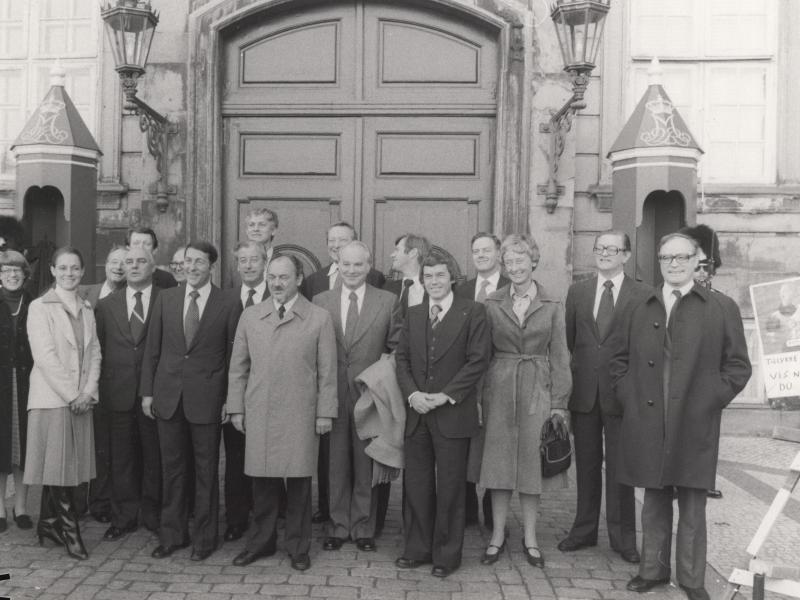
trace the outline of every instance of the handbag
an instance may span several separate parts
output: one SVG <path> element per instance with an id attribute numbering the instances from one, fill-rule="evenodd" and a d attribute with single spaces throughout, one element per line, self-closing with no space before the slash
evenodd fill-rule
<path id="1" fill-rule="evenodd" d="M 566 425 L 560 415 L 553 415 L 545 421 L 542 428 L 540 446 L 542 478 L 552 477 L 567 470 L 571 464 L 572 449 L 568 431 Z"/>

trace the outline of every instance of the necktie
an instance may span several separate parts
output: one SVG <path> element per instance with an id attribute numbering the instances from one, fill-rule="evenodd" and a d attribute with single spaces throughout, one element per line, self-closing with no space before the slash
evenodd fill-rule
<path id="1" fill-rule="evenodd" d="M 284 304 L 279 305 L 278 314 L 280 320 L 283 320 L 285 315 L 286 309 Z"/>
<path id="2" fill-rule="evenodd" d="M 359 315 L 357 297 L 356 293 L 351 291 L 349 295 L 349 304 L 346 316 L 345 329 L 345 340 L 348 346 L 352 343 Z"/>
<path id="3" fill-rule="evenodd" d="M 483 280 L 475 300 L 481 304 L 485 303 L 487 296 L 487 289 L 490 282 L 487 280 Z"/>
<path id="4" fill-rule="evenodd" d="M 399 301 L 401 306 L 402 315 L 404 318 L 407 311 L 408 305 L 409 288 L 414 284 L 413 280 L 409 279 L 404 279 Z"/>
<path id="5" fill-rule="evenodd" d="M 442 310 L 441 306 L 437 304 L 433 304 L 430 309 L 431 329 L 434 331 L 440 322 L 439 315 Z"/>
<path id="6" fill-rule="evenodd" d="M 596 318 L 596 321 L 600 338 L 604 340 L 610 327 L 613 316 L 614 306 L 614 302 L 612 288 L 615 286 L 611 280 L 606 280 L 603 285 L 605 289 L 602 294 Z"/>
<path id="7" fill-rule="evenodd" d="M 254 295 L 256 290 L 252 288 L 251 287 L 248 291 L 248 295 L 247 299 L 245 303 L 245 308 L 249 307 L 254 305 Z"/>
<path id="8" fill-rule="evenodd" d="M 668 329 L 671 333 L 673 327 L 674 317 L 678 304 L 682 296 L 680 290 L 673 290 L 671 295 L 675 296 L 675 299 L 670 310 L 668 321 Z"/>
<path id="9" fill-rule="evenodd" d="M 144 329 L 144 313 L 142 299 L 142 291 L 138 291 L 134 293 L 135 304 L 129 321 L 131 333 L 135 341 L 139 341 Z"/>
<path id="10" fill-rule="evenodd" d="M 190 300 L 184 320 L 184 331 L 186 348 L 188 349 L 191 345 L 194 338 L 199 328 L 200 317 L 199 316 L 199 306 L 196 299 L 200 296 L 198 291 L 194 290 L 189 293 Z"/>

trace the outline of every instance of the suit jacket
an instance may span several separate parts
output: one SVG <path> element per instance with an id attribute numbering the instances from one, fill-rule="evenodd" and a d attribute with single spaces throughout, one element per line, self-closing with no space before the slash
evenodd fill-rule
<path id="1" fill-rule="evenodd" d="M 244 414 L 246 431 L 245 474 L 258 477 L 310 477 L 316 473 L 319 437 L 316 433 L 316 418 L 335 418 L 338 413 L 336 355 L 336 340 L 331 314 L 300 296 L 284 319 L 279 318 L 273 302 L 268 301 L 249 308 L 243 312 L 237 328 L 229 374 L 227 408 L 230 414 Z"/>
<path id="2" fill-rule="evenodd" d="M 472 300 L 475 299 L 477 277 L 457 285 L 454 291 L 456 295 Z M 496 291 L 509 284 L 511 281 L 501 274 L 498 281 L 498 284 L 495 290 Z"/>
<path id="3" fill-rule="evenodd" d="M 95 310 L 98 337 L 103 357 L 99 387 L 100 403 L 109 410 L 124 412 L 134 408 L 140 395 L 139 390 L 147 332 L 154 305 L 160 289 L 153 284 L 143 331 L 139 339 L 134 339 L 130 329 L 127 308 L 126 292 L 114 293 L 99 301 Z"/>
<path id="4" fill-rule="evenodd" d="M 241 282 L 239 285 L 233 288 L 226 288 L 223 292 L 231 301 L 235 303 L 238 308 L 239 317 L 244 309 L 241 299 Z M 270 292 L 268 287 L 266 287 L 261 297 L 256 304 L 259 304 L 270 297 Z"/>
<path id="5" fill-rule="evenodd" d="M 100 373 L 101 353 L 96 333 L 94 313 L 87 302 L 80 307 L 83 324 L 83 362 L 79 365 L 79 356 L 74 331 L 64 306 L 54 289 L 49 289 L 44 295 L 31 302 L 28 311 L 27 327 L 28 337 L 34 362 L 30 377 L 28 409 L 64 408 L 82 392 L 97 400 L 98 396 L 98 381 Z"/>
<path id="6" fill-rule="evenodd" d="M 156 268 L 153 273 L 153 284 L 161 289 L 166 289 L 179 286 L 177 282 L 172 274 L 161 269 Z"/>
<path id="7" fill-rule="evenodd" d="M 752 374 L 740 311 L 734 301 L 721 293 L 695 285 L 674 307 L 669 363 L 665 351 L 667 323 L 661 288 L 654 290 L 632 310 L 622 327 L 617 348 L 611 362 L 611 374 L 624 410 L 620 438 L 617 473 L 619 482 L 636 487 L 655 488 L 678 486 L 706 489 L 714 487 L 719 443 L 721 412 L 744 387 Z M 669 369 L 669 385 L 665 391 L 664 369 Z"/>
<path id="8" fill-rule="evenodd" d="M 328 311 L 332 315 L 337 344 L 337 372 L 339 407 L 338 418 L 347 418 L 348 398 L 354 404 L 359 396 L 359 391 L 354 380 L 359 374 L 381 358 L 382 354 L 387 351 L 387 343 L 391 325 L 392 313 L 395 297 L 390 293 L 367 284 L 363 301 L 352 342 L 348 345 L 344 332 L 344 325 L 341 319 L 341 293 L 339 289 L 325 291 L 315 296 L 313 302 Z"/>
<path id="9" fill-rule="evenodd" d="M 185 287 L 181 286 L 161 291 L 156 299 L 150 318 L 140 388 L 140 395 L 153 397 L 153 408 L 159 418 L 168 419 L 172 417 L 181 399 L 186 420 L 196 424 L 210 424 L 219 422 L 227 388 L 227 369 L 239 314 L 238 299 L 236 303 L 213 284 L 200 321 L 199 329 L 189 348 L 185 344 L 183 318 Z"/>
<path id="10" fill-rule="evenodd" d="M 97 306 L 99 299 L 99 295 L 105 282 L 105 281 L 99 283 L 79 286 L 78 291 L 79 295 L 89 302 L 89 303 L 93 309 Z M 112 293 L 119 290 L 114 290 Z"/>
<path id="11" fill-rule="evenodd" d="M 593 312 L 598 276 L 572 284 L 568 290 L 565 307 L 567 343 L 571 356 L 571 365 L 573 385 L 569 405 L 569 410 L 581 413 L 590 413 L 599 397 L 601 412 L 608 415 L 622 415 L 622 408 L 615 395 L 608 366 L 612 357 L 614 332 L 619 329 L 630 311 L 646 296 L 652 291 L 651 287 L 626 275 L 621 286 L 615 303 L 612 321 L 604 338 L 600 338 Z"/>
<path id="12" fill-rule="evenodd" d="M 322 292 L 330 289 L 329 284 L 328 272 L 332 263 L 314 272 L 304 279 L 301 285 L 301 292 L 308 300 L 312 300 L 314 296 Z M 384 286 L 385 278 L 383 274 L 372 267 L 367 276 L 367 283 L 379 289 Z"/>
<path id="13" fill-rule="evenodd" d="M 409 308 L 402 328 L 396 353 L 398 382 L 406 400 L 416 391 L 435 393 L 442 392 L 454 400 L 455 404 L 446 403 L 430 412 L 436 420 L 441 434 L 451 438 L 471 437 L 478 433 L 477 385 L 488 366 L 491 353 L 491 339 L 484 306 L 471 300 L 455 296 L 451 307 L 437 328 L 430 341 L 427 336 L 428 324 L 428 307 L 426 303 Z M 419 422 L 419 413 L 407 406 L 406 436 L 411 435 Z"/>

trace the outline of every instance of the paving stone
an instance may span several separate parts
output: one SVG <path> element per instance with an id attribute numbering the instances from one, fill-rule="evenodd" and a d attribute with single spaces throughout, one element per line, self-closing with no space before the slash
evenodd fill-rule
<path id="1" fill-rule="evenodd" d="M 305 585 L 277 584 L 265 584 L 260 586 L 259 594 L 263 595 L 284 596 L 289 596 L 293 595 L 298 596 L 307 596 L 310 590 L 309 586 Z"/>
<path id="2" fill-rule="evenodd" d="M 258 584 L 230 583 L 218 583 L 212 586 L 211 592 L 216 592 L 234 594 L 254 594 L 258 593 L 261 586 Z"/>
<path id="3" fill-rule="evenodd" d="M 165 591 L 175 593 L 189 593 L 193 595 L 197 593 L 208 592 L 211 590 L 212 584 L 208 583 L 188 582 L 179 582 L 175 583 L 170 583 Z"/>
<path id="4" fill-rule="evenodd" d="M 600 594 L 595 590 L 571 588 L 555 588 L 555 593 L 557 598 L 572 598 L 586 600 L 597 598 L 601 598 Z"/>
<path id="5" fill-rule="evenodd" d="M 313 586 L 311 589 L 311 597 L 328 598 L 350 598 L 354 599 L 359 597 L 359 589 L 355 587 L 351 587 L 327 585 L 321 586 Z"/>

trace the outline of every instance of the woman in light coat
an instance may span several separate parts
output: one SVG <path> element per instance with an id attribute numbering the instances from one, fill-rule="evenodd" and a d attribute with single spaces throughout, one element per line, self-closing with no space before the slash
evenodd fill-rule
<path id="1" fill-rule="evenodd" d="M 485 377 L 482 402 L 485 427 L 485 440 L 481 468 L 480 485 L 491 490 L 493 507 L 493 535 L 481 563 L 494 564 L 505 547 L 505 528 L 511 496 L 514 490 L 518 491 L 524 519 L 523 546 L 528 564 L 544 568 L 544 558 L 538 547 L 535 526 L 542 488 L 555 489 L 567 487 L 566 473 L 542 481 L 539 449 L 542 426 L 554 412 L 565 418 L 571 386 L 570 360 L 566 342 L 564 310 L 562 304 L 547 293 L 532 277 L 539 260 L 539 251 L 534 239 L 524 235 L 509 235 L 501 245 L 501 258 L 511 283 L 490 295 L 485 304 L 492 331 L 493 357 Z"/>
<path id="2" fill-rule="evenodd" d="M 37 527 L 37 535 L 41 545 L 45 537 L 64 545 L 70 556 L 80 559 L 89 558 L 80 534 L 77 516 L 72 502 L 73 488 L 95 477 L 94 440 L 91 409 L 97 402 L 101 356 L 92 307 L 78 295 L 77 289 L 84 272 L 83 258 L 77 249 L 63 246 L 54 253 L 51 262 L 51 271 L 56 285 L 30 304 L 27 325 L 28 335 L 34 362 L 30 380 L 27 450 L 24 483 L 43 485 L 40 517 Z"/>

